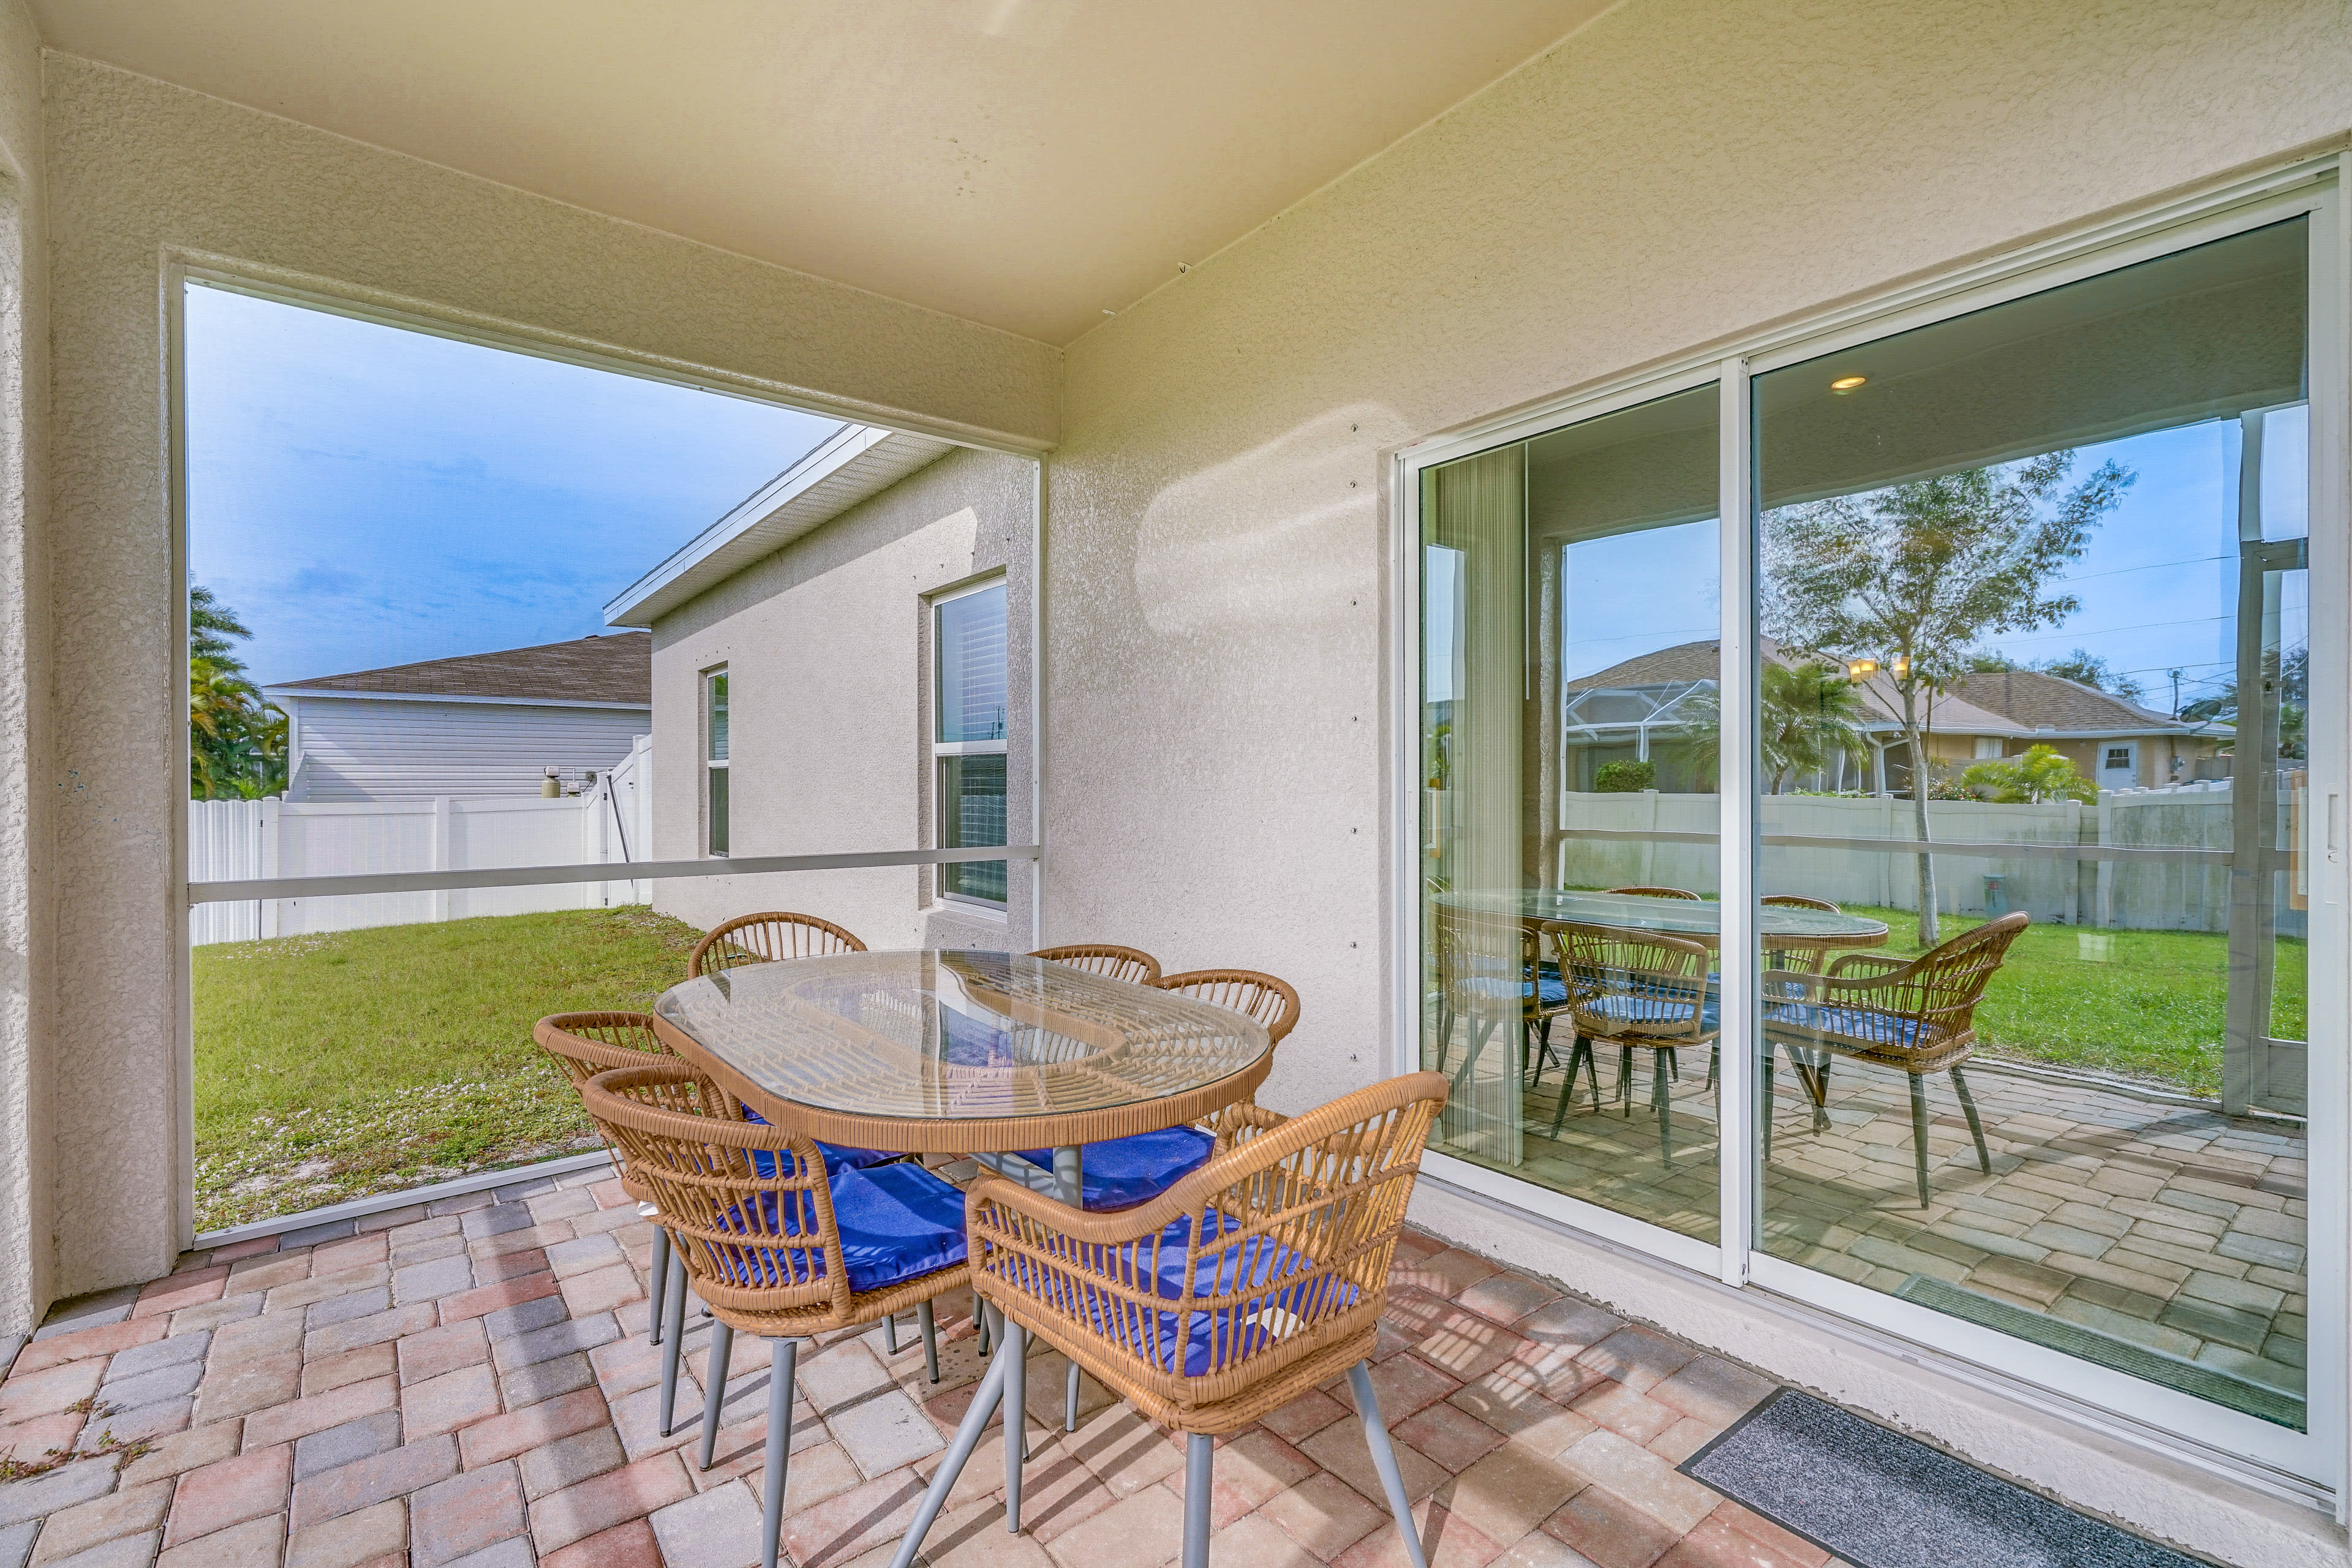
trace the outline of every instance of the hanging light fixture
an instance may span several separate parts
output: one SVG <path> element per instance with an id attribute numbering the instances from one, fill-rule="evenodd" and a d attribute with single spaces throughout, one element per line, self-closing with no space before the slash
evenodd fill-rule
<path id="1" fill-rule="evenodd" d="M 1850 683 L 1858 685 L 1865 682 L 1878 671 L 1879 666 L 1875 660 L 1868 658 L 1856 658 L 1846 661 L 1846 676 Z"/>
<path id="2" fill-rule="evenodd" d="M 1897 683 L 1906 682 L 1911 679 L 1912 662 L 1908 655 L 1900 654 L 1895 657 L 1891 665 L 1890 672 Z"/>

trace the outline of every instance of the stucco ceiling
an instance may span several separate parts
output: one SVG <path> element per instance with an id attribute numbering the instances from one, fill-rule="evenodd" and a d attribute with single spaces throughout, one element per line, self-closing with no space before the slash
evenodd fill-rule
<path id="1" fill-rule="evenodd" d="M 1606 0 L 1203 0 L 1174 5 L 1145 0 L 32 0 L 46 41 L 58 47 L 602 212 L 1052 342 L 1064 343 L 1528 58 L 1605 7 Z"/>

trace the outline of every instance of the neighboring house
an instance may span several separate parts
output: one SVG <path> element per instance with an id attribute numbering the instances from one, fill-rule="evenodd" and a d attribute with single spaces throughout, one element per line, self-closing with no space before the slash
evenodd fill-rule
<path id="1" fill-rule="evenodd" d="M 664 860 L 1006 843 L 1009 822 L 1029 842 L 1028 614 L 1034 469 L 1026 460 L 921 437 L 847 424 L 606 605 L 609 624 L 651 628 L 655 798 L 651 858 Z M 1032 947 L 1029 866 L 989 862 L 671 880 L 656 884 L 656 907 L 701 927 L 762 908 L 810 910 L 839 922 L 875 947 Z"/>
<path id="2" fill-rule="evenodd" d="M 651 637 L 624 633 L 289 682 L 265 690 L 289 715 L 289 800 L 310 802 L 353 802 L 425 797 L 539 795 L 551 767 L 570 791 L 627 758 L 635 738 L 650 731 Z"/>
<path id="3" fill-rule="evenodd" d="M 2103 790 L 2148 787 L 2205 776 L 2232 733 L 2227 723 L 2181 721 L 2060 677 L 2032 670 L 1971 675 L 1925 699 L 1929 760 L 1956 773 L 1975 762 L 2020 754 L 2035 743 L 2053 745 Z M 1565 788 L 1589 791 L 1598 768 L 1613 760 L 1648 760 L 1657 765 L 1656 787 L 1667 792 L 1701 789 L 1697 754 L 1714 720 L 1719 644 L 1712 640 L 1689 642 L 1636 657 L 1584 678 L 1563 691 Z M 1910 769 L 1900 718 L 1901 698 L 1891 678 L 1881 671 L 1862 684 L 1860 731 L 1868 754 L 1810 777 L 1784 782 L 1786 788 L 1907 792 Z M 1760 648 L 1767 662 L 1786 666 L 1796 660 L 1769 638 Z"/>

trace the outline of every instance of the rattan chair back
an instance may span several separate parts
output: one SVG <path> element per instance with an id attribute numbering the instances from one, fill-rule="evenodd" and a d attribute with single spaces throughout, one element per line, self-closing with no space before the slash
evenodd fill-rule
<path id="1" fill-rule="evenodd" d="M 747 963 L 762 963 L 866 951 L 865 943 L 848 931 L 821 918 L 801 913 L 772 911 L 738 917 L 710 930 L 688 955 L 689 979 Z"/>
<path id="2" fill-rule="evenodd" d="M 1289 984 L 1269 974 L 1244 970 L 1199 970 L 1159 978 L 1152 982 L 1155 986 L 1246 1014 L 1266 1028 L 1270 1045 L 1277 1045 L 1295 1027 L 1301 1009 L 1297 993 Z"/>
<path id="3" fill-rule="evenodd" d="M 1446 1079 L 1425 1071 L 1386 1080 L 1292 1120 L 1260 1111 L 1234 1130 L 1233 1144 L 1158 1198 L 1138 1208 L 1099 1215 L 1071 1209 L 1003 1179 L 985 1178 L 971 1188 L 967 1209 L 974 1289 L 1158 1422 L 1191 1432 L 1233 1431 L 1292 1401 L 1370 1353 L 1385 1303 L 1393 1253 L 1430 1127 L 1447 1097 Z M 1206 1349 L 1203 1365 L 1190 1365 L 1195 1346 Z"/>
<path id="4" fill-rule="evenodd" d="M 1606 889 L 1612 894 L 1627 895 L 1696 900 L 1701 897 L 1695 891 L 1665 886 L 1631 885 Z"/>
<path id="5" fill-rule="evenodd" d="M 1058 963 L 1112 979 L 1138 984 L 1157 984 L 1162 976 L 1158 960 L 1139 950 L 1113 944 L 1073 944 L 1034 951 L 1029 956 Z"/>
<path id="6" fill-rule="evenodd" d="M 1841 911 L 1841 906 L 1832 901 L 1803 895 L 1780 894 L 1765 896 L 1759 900 L 1762 905 L 1808 909 L 1833 913 Z"/>
<path id="7" fill-rule="evenodd" d="M 625 1158 L 670 1232 L 696 1295 L 732 1328 L 771 1337 L 820 1333 L 868 1321 L 963 1283 L 961 1265 L 862 1295 L 850 1289 L 825 1164 L 814 1142 L 777 1127 L 736 1120 L 724 1097 L 681 1062 L 613 1069 L 592 1079 L 582 1091 L 592 1119 Z"/>
<path id="8" fill-rule="evenodd" d="M 1567 921 L 1550 928 L 1558 949 L 1570 1016 L 1580 1035 L 1625 1044 L 1675 1047 L 1705 1043 L 1719 1032 L 1704 1018 L 1711 950 L 1703 942 L 1657 932 Z"/>
<path id="9" fill-rule="evenodd" d="M 1767 1030 L 1782 1037 L 1898 1067 L 1915 1074 L 1940 1069 L 1967 1058 L 1974 1047 L 1973 1011 L 2005 960 L 2007 951 L 2030 922 L 2030 915 L 2021 911 L 2000 917 L 1952 938 L 1915 959 L 1906 961 L 1873 954 L 1853 954 L 1836 961 L 1825 976 L 1802 980 L 1808 1005 L 1797 1028 L 1775 1023 L 1773 1007 L 1767 1005 Z"/>
<path id="10" fill-rule="evenodd" d="M 540 1019 L 534 1029 L 534 1041 L 555 1060 L 576 1089 L 600 1072 L 625 1067 L 646 1065 L 649 1059 L 677 1063 L 680 1059 L 655 1035 L 651 1015 L 606 1011 L 554 1015 Z"/>
<path id="11" fill-rule="evenodd" d="M 1466 913 L 1440 908 L 1434 922 L 1440 1004 L 1446 1012 L 1472 1018 L 1537 1018 L 1563 1010 L 1544 1005 L 1536 979 L 1542 961 L 1548 923 Z"/>

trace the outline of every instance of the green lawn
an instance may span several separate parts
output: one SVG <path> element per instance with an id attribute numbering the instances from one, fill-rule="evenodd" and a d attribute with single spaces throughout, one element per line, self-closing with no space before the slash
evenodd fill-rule
<path id="1" fill-rule="evenodd" d="M 551 1012 L 641 1007 L 682 978 L 695 930 L 639 907 L 405 925 L 194 949 L 197 1227 L 208 1229 L 598 1145 L 576 1097 L 530 1040 L 532 1023 Z"/>
<path id="2" fill-rule="evenodd" d="M 1987 1053 L 2154 1080 L 2202 1096 L 2220 1095 L 2228 938 L 2219 933 L 2088 929 L 2036 922 L 2017 940 L 1977 1012 L 1981 1050 Z M 2272 1032 L 2279 1038 L 2305 1038 L 2306 992 L 2305 947 L 2301 941 L 2277 942 Z M 1918 951 L 1916 917 L 1907 911 L 1849 905 L 1847 911 L 1885 921 L 1891 934 L 1883 952 L 1906 955 Z M 1939 934 L 1947 939 L 1980 921 L 1945 916 Z"/>

